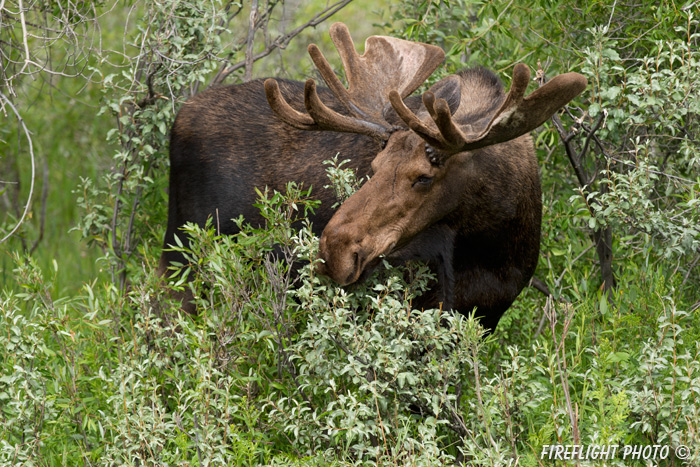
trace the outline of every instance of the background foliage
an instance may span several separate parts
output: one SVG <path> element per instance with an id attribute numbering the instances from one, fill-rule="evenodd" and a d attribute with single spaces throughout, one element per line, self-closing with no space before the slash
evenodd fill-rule
<path id="1" fill-rule="evenodd" d="M 698 198 L 700 191 L 700 35 L 697 2 L 574 1 L 568 0 L 347 2 L 177 1 L 146 2 L 0 2 L 1 111 L 0 142 L 0 238 L 19 228 L 0 248 L 0 463 L 4 465 L 431 465 L 460 462 L 470 465 L 540 465 L 544 444 L 634 444 L 690 447 L 691 458 L 657 461 L 663 465 L 700 465 L 700 295 L 700 238 Z M 272 75 L 302 79 L 315 74 L 304 49 L 309 41 L 330 52 L 326 17 L 338 9 L 333 19 L 347 22 L 359 47 L 368 34 L 388 34 L 441 45 L 449 57 L 432 81 L 463 67 L 482 64 L 496 70 L 507 84 L 512 66 L 523 61 L 537 72 L 537 82 L 573 69 L 586 75 L 590 88 L 536 134 L 545 206 L 538 289 L 526 289 L 488 338 L 474 321 L 439 310 L 412 311 L 410 301 L 425 288 L 427 271 L 419 265 L 381 271 L 360 287 L 345 291 L 304 267 L 297 275 L 287 266 L 293 259 L 313 259 L 317 241 L 307 227 L 292 229 L 316 204 L 304 188 L 291 184 L 286 193 L 259 192 L 267 226 L 246 226 L 238 237 L 218 237 L 212 228 L 187 227 L 196 240 L 186 252 L 198 277 L 190 286 L 174 276 L 166 285 L 154 274 L 166 217 L 168 130 L 181 103 L 209 85 Z M 192 286 L 200 314 L 182 317 L 167 290 Z M 358 183 L 337 161 L 328 164 L 329 180 L 345 197 Z M 631 465 L 618 457 L 606 465 Z"/>

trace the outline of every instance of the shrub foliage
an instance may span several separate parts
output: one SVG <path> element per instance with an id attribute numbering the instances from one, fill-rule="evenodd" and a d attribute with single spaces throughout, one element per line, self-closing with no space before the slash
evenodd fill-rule
<path id="1" fill-rule="evenodd" d="M 290 183 L 283 194 L 259 188 L 259 204 L 266 225 L 252 226 L 239 218 L 239 235 L 219 236 L 214 222 L 182 229 L 193 241 L 170 246 L 184 251 L 188 264 L 161 279 L 155 272 L 165 213 L 167 131 L 183 99 L 209 84 L 250 79 L 253 62 L 288 44 L 294 36 L 348 2 L 327 5 L 301 29 L 276 32 L 284 2 L 148 2 L 126 34 L 120 53 L 97 51 L 86 60 L 91 80 L 100 80 L 104 97 L 102 113 L 115 118 L 115 127 L 107 136 L 115 151 L 101 162 L 102 176 L 82 179 L 74 196 L 86 212 L 75 228 L 99 251 L 110 274 L 93 278 L 76 294 L 61 293 L 55 285 L 72 267 L 53 260 L 51 268 L 37 266 L 40 249 L 19 245 L 11 252 L 12 284 L 0 291 L 0 465 L 492 465 L 542 466 L 542 451 L 553 444 L 668 446 L 669 454 L 654 465 L 700 465 L 700 321 L 698 300 L 700 245 L 698 209 L 700 34 L 696 2 L 649 4 L 621 0 L 584 5 L 570 0 L 460 1 L 405 1 L 393 3 L 384 27 L 395 35 L 442 45 L 449 59 L 434 79 L 465 65 L 486 64 L 507 80 L 511 66 L 522 60 L 538 71 L 536 81 L 573 69 L 587 76 L 590 89 L 534 136 L 541 164 L 545 210 L 541 259 L 537 273 L 550 294 L 527 289 L 488 336 L 475 320 L 443 310 L 415 310 L 411 303 L 434 279 L 423 264 L 381 265 L 365 283 L 343 288 L 314 273 L 318 242 L 306 217 L 318 204 L 309 188 Z M 340 162 L 352 154 L 341 154 L 326 165 L 330 183 L 341 202 L 363 183 Z M 0 6 L 18 32 L 32 9 L 49 20 L 59 13 L 20 2 L 17 11 Z M 184 316 L 172 296 L 190 287 L 198 314 Z M 23 41 L 13 39 L 13 85 L 19 89 Z M 617 456 L 604 465 L 648 465 Z M 89 15 L 91 26 L 101 19 L 99 1 Z M 676 457 L 680 446 L 688 446 L 689 458 Z M 2 144 L 17 144 L 5 129 Z M 6 232 L 19 216 L 2 220 Z M 4 101 L 23 111 L 18 97 Z"/>

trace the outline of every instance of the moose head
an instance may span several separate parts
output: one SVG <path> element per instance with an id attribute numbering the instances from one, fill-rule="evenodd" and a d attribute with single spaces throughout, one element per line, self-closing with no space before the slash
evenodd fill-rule
<path id="1" fill-rule="evenodd" d="M 371 163 L 372 177 L 339 208 L 323 231 L 320 242 L 318 271 L 343 285 L 355 282 L 383 256 L 398 255 L 419 238 L 421 243 L 417 248 L 429 250 L 431 239 L 423 234 L 434 229 L 451 232 L 449 241 L 462 242 L 466 248 L 482 248 L 474 239 L 482 238 L 492 247 L 491 239 L 512 237 L 516 244 L 522 222 L 537 224 L 528 247 L 536 256 L 539 246 L 539 219 L 541 208 L 540 199 L 523 200 L 523 196 L 539 199 L 540 190 L 533 148 L 528 134 L 586 88 L 586 78 L 576 73 L 561 74 L 525 97 L 530 77 L 529 67 L 520 63 L 514 67 L 511 87 L 506 96 L 496 76 L 484 69 L 470 70 L 440 80 L 420 97 L 409 97 L 442 63 L 445 54 L 439 47 L 388 37 L 374 36 L 367 39 L 363 56 L 358 55 L 347 28 L 341 23 L 335 23 L 329 31 L 344 65 L 348 88 L 344 87 L 319 49 L 313 44 L 308 47 L 309 53 L 322 78 L 346 112 L 342 114 L 326 106 L 318 96 L 314 79 L 307 80 L 304 87 L 304 103 L 307 113 L 297 111 L 288 104 L 274 79 L 264 81 L 265 91 L 270 107 L 281 120 L 296 129 L 355 133 L 371 136 L 384 146 Z M 528 256 L 528 271 L 516 274 L 520 282 L 534 271 L 532 254 L 503 246 L 508 254 L 492 253 L 518 267 L 517 255 Z M 468 253 L 455 256 L 455 274 L 475 268 Z M 458 245 L 449 245 L 449 257 Z"/>

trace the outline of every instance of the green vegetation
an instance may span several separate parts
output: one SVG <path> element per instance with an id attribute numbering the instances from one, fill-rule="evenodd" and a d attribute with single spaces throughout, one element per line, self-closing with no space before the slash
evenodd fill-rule
<path id="1" fill-rule="evenodd" d="M 227 83 L 279 72 L 298 79 L 312 73 L 303 35 L 254 64 L 246 59 L 249 3 L 160 1 L 126 5 L 82 2 L 73 12 L 59 2 L 45 8 L 29 2 L 0 2 L 2 122 L 0 129 L 0 239 L 19 222 L 31 185 L 29 144 L 18 114 L 32 137 L 37 172 L 32 205 L 19 230 L 0 246 L 0 465 L 444 465 L 554 465 L 540 454 L 553 444 L 669 446 L 667 458 L 653 460 L 652 465 L 700 465 L 700 206 L 700 22 L 697 2 L 576 2 L 569 0 L 394 2 L 381 17 L 370 2 L 351 3 L 332 18 L 368 31 L 439 44 L 449 57 L 435 78 L 478 63 L 496 70 L 507 83 L 513 64 L 527 62 L 541 80 L 572 69 L 585 74 L 590 86 L 567 110 L 534 134 L 542 171 L 544 216 L 541 260 L 536 274 L 552 295 L 528 287 L 488 337 L 475 321 L 440 310 L 412 310 L 410 301 L 424 291 L 430 274 L 422 264 L 381 268 L 362 285 L 346 290 L 312 273 L 317 241 L 304 219 L 317 203 L 306 189 L 290 183 L 285 193 L 260 192 L 259 208 L 269 222 L 263 226 L 247 226 L 235 237 L 219 237 L 211 226 L 186 228 L 194 243 L 185 250 L 196 279 L 189 285 L 176 275 L 165 280 L 155 274 L 166 215 L 168 130 L 184 99 L 228 73 Z M 326 2 L 309 2 L 297 10 L 282 2 L 259 2 L 263 17 L 251 46 L 253 55 L 326 8 Z M 340 199 L 352 193 L 359 181 L 336 160 L 325 167 Z M 190 286 L 199 309 L 197 316 L 181 315 L 171 296 Z M 614 459 L 566 462 L 583 465 L 650 465 L 618 454 Z M 679 446 L 689 447 L 688 459 L 676 455 Z M 298 272 L 289 267 L 294 259 L 306 264 Z M 305 29 L 320 43 L 325 33 Z M 57 30 L 80 32 L 50 37 Z"/>

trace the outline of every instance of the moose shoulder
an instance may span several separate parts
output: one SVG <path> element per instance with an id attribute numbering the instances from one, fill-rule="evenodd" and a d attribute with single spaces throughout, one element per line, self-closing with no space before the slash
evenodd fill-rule
<path id="1" fill-rule="evenodd" d="M 445 54 L 437 47 L 378 35 L 367 39 L 364 56 L 358 55 L 345 25 L 336 22 L 330 31 L 343 63 L 349 87 L 345 89 L 316 45 L 309 46 L 309 53 L 328 88 L 317 88 L 313 79 L 303 83 L 273 79 L 211 89 L 189 100 L 178 114 L 171 135 L 171 164 L 168 223 L 160 265 L 163 273 L 172 261 L 183 262 L 178 253 L 166 249 L 184 222 L 203 223 L 212 216 L 223 234 L 237 232 L 232 219 L 242 215 L 252 224 L 263 221 L 255 208 L 255 187 L 267 186 L 281 191 L 289 180 L 313 187 L 322 204 L 312 219 L 314 228 L 321 235 L 318 271 L 343 285 L 361 280 L 385 256 L 396 262 L 425 259 L 438 275 L 438 285 L 418 306 L 430 307 L 442 305 L 466 314 L 476 307 L 484 325 L 492 330 L 534 273 L 539 251 L 541 220 L 541 196 L 537 162 L 529 133 L 586 88 L 586 79 L 574 72 L 561 75 L 525 97 L 530 75 L 528 67 L 516 65 L 510 90 L 506 95 L 499 79 L 485 68 L 467 69 L 436 82 L 422 97 L 409 97 L 441 63 Z M 335 200 L 331 191 L 318 189 L 328 184 L 322 162 L 340 152 L 360 175 L 372 177 L 336 211 L 331 208 Z"/>

